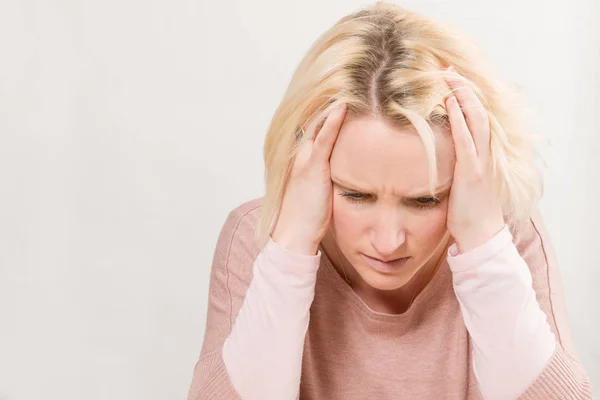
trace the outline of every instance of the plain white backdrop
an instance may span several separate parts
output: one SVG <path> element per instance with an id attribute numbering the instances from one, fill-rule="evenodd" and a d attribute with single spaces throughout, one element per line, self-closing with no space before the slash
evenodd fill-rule
<path id="1" fill-rule="evenodd" d="M 205 324 L 209 272 L 216 238 L 229 210 L 263 193 L 262 144 L 266 129 L 299 60 L 314 40 L 340 17 L 368 3 L 350 0 L 258 1 L 153 0 L 0 0 L 0 400 L 78 400 L 185 399 L 201 346 Z M 505 78 L 522 86 L 541 117 L 540 122 L 552 143 L 547 150 L 546 194 L 540 204 L 559 259 L 571 329 L 580 354 L 596 389 L 600 386 L 600 253 L 598 248 L 600 161 L 599 117 L 600 101 L 600 6 L 597 0 L 543 1 L 412 0 L 397 3 L 462 28 L 478 40 Z"/>

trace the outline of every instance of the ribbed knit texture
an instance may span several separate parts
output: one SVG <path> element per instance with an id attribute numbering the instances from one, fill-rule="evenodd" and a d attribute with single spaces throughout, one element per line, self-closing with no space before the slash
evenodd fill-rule
<path id="1" fill-rule="evenodd" d="M 219 352 L 202 358 L 195 367 L 193 381 L 189 393 L 188 400 L 220 399 L 218 400 L 239 400 L 240 398 L 231 383 L 224 364 L 221 352 Z"/>
<path id="2" fill-rule="evenodd" d="M 581 379 L 585 374 L 578 362 L 574 360 L 567 354 L 559 347 L 543 372 L 520 398 L 522 400 L 536 400 L 540 399 L 557 400 L 568 400 L 593 399 L 592 387 L 587 379 Z"/>

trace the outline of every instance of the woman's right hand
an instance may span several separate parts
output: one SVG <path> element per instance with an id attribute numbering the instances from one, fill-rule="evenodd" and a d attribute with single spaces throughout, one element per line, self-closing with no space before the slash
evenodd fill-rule
<path id="1" fill-rule="evenodd" d="M 280 213 L 271 236 L 272 240 L 279 245 L 289 250 L 300 254 L 311 255 L 316 255 L 320 241 L 326 234 L 332 214 L 333 192 L 330 170 L 330 157 L 346 114 L 346 105 L 342 104 L 331 111 L 326 118 L 323 124 L 311 123 L 307 132 L 308 138 L 303 138 L 299 150 L 294 159 L 290 176 L 283 198 Z"/>

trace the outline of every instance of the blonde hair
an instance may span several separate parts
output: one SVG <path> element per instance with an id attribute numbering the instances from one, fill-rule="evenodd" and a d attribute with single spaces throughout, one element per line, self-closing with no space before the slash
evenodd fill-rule
<path id="1" fill-rule="evenodd" d="M 301 133 L 312 120 L 320 121 L 338 104 L 347 103 L 347 116 L 363 116 L 373 114 L 400 128 L 411 128 L 416 130 L 423 142 L 429 162 L 430 187 L 432 192 L 437 184 L 435 138 L 431 125 L 449 126 L 444 103 L 451 91 L 444 78 L 448 74 L 444 69 L 450 65 L 454 66 L 481 101 L 488 113 L 491 132 L 491 156 L 497 186 L 502 197 L 505 219 L 510 226 L 517 229 L 526 221 L 535 203 L 542 194 L 543 186 L 541 172 L 536 162 L 539 157 L 527 110 L 518 93 L 495 76 L 484 55 L 474 43 L 457 30 L 387 2 L 379 1 L 374 4 L 341 18 L 333 27 L 320 36 L 305 55 L 294 74 L 281 102 L 273 117 L 266 136 L 264 151 L 266 192 L 263 201 L 260 221 L 256 234 L 259 242 L 265 244 L 275 224 Z"/>

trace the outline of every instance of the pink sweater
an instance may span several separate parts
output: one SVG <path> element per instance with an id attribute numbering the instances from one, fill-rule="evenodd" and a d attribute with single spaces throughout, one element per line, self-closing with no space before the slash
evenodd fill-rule
<path id="1" fill-rule="evenodd" d="M 450 247 L 446 261 L 406 313 L 397 316 L 372 311 L 339 275 L 323 252 L 310 256 L 295 254 L 271 241 L 261 250 L 253 239 L 262 201 L 258 199 L 242 205 L 230 213 L 218 241 L 212 265 L 206 332 L 200 358 L 196 365 L 188 399 L 230 400 L 397 399 L 592 399 L 590 384 L 583 367 L 578 363 L 568 330 L 556 263 L 546 231 L 538 214 L 533 215 L 527 229 L 517 234 L 505 229 L 485 244 L 464 254 L 457 254 L 456 245 Z"/>

